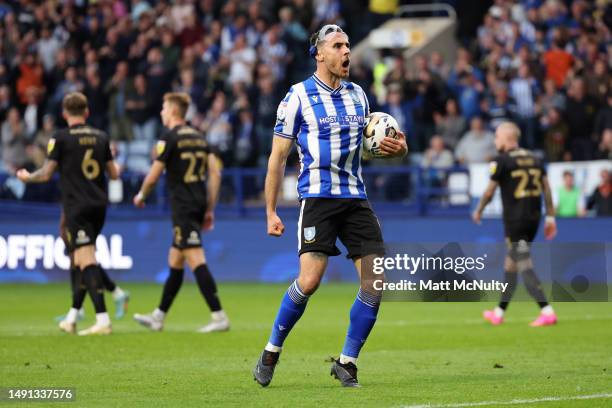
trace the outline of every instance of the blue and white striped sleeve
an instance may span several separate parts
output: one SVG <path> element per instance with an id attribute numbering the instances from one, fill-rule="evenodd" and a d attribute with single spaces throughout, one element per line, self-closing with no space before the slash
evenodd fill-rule
<path id="1" fill-rule="evenodd" d="M 302 119 L 300 98 L 295 91 L 293 86 L 278 106 L 276 122 L 274 129 L 274 135 L 290 139 L 296 139 L 300 129 Z"/>
<path id="2" fill-rule="evenodd" d="M 370 106 L 369 101 L 367 95 L 361 86 L 357 85 L 356 86 L 360 92 L 361 96 L 363 100 L 365 116 L 367 117 L 371 113 L 370 110 Z"/>

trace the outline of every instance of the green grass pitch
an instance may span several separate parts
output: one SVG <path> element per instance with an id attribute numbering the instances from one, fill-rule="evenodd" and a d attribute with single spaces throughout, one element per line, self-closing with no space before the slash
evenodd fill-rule
<path id="1" fill-rule="evenodd" d="M 123 284 L 132 294 L 128 317 L 113 322 L 114 332 L 111 336 L 81 338 L 60 333 L 52 318 L 66 310 L 69 304 L 67 284 L 39 285 L 0 285 L 0 387 L 76 387 L 76 402 L 46 404 L 33 402 L 31 406 L 75 407 L 262 406 L 296 407 L 301 406 L 394 407 L 419 405 L 449 407 L 479 406 L 612 407 L 612 306 L 608 303 L 568 303 L 555 305 L 560 321 L 556 327 L 532 328 L 526 326 L 537 314 L 536 305 L 525 302 L 511 304 L 505 326 L 489 327 L 480 319 L 482 309 L 492 305 L 480 303 L 383 303 L 376 326 L 359 359 L 361 389 L 343 389 L 329 375 L 329 357 L 339 355 L 348 323 L 348 312 L 356 292 L 356 284 L 324 284 L 310 302 L 305 314 L 288 339 L 272 384 L 265 390 L 253 382 L 251 370 L 267 338 L 280 300 L 287 285 L 241 284 L 220 284 L 221 298 L 233 324 L 229 333 L 199 334 L 194 331 L 207 322 L 209 314 L 194 284 L 185 284 L 168 317 L 164 333 L 150 333 L 131 320 L 132 312 L 149 312 L 158 302 L 161 292 L 159 284 Z M 87 298 L 87 319 L 78 326 L 82 329 L 92 323 L 93 311 Z M 25 403 L 0 402 L 4 406 L 29 406 Z M 107 297 L 111 314 L 114 306 Z"/>

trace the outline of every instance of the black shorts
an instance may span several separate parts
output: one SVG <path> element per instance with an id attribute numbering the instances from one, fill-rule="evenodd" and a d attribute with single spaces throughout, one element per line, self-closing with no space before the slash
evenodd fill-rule
<path id="1" fill-rule="evenodd" d="M 505 222 L 504 224 L 506 243 L 517 243 L 523 240 L 529 243 L 533 242 L 537 233 L 539 226 L 539 219 L 537 220 L 527 220 L 515 222 Z"/>
<path id="2" fill-rule="evenodd" d="M 95 206 L 97 207 L 67 208 L 64 210 L 67 245 L 68 250 L 71 252 L 80 247 L 91 245 L 95 245 L 96 239 L 100 233 L 104 225 L 106 214 L 106 206 Z"/>
<path id="3" fill-rule="evenodd" d="M 308 252 L 322 252 L 330 256 L 335 256 L 341 253 L 335 245 L 338 237 L 348 251 L 348 258 L 354 259 L 373 254 L 384 254 L 384 244 L 381 229 L 378 221 L 367 200 L 357 199 L 305 198 L 301 203 L 300 217 L 298 223 L 298 247 L 299 255 Z"/>
<path id="4" fill-rule="evenodd" d="M 194 209 L 186 211 L 185 210 L 173 212 L 172 216 L 173 234 L 173 239 L 172 246 L 180 250 L 190 248 L 202 247 L 201 236 L 201 231 L 205 213 L 205 208 L 200 209 Z"/>

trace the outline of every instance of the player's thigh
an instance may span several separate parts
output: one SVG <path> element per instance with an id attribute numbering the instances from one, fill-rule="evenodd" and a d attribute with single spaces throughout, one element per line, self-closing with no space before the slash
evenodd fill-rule
<path id="1" fill-rule="evenodd" d="M 170 268 L 177 269 L 183 269 L 184 265 L 184 261 L 185 261 L 181 250 L 177 248 L 173 247 L 171 247 L 168 253 L 168 264 Z"/>
<path id="2" fill-rule="evenodd" d="M 86 267 L 91 265 L 95 265 L 97 262 L 95 256 L 95 245 L 84 245 L 76 248 L 73 253 L 74 264 L 82 270 Z"/>
<path id="3" fill-rule="evenodd" d="M 302 292 L 307 295 L 314 293 L 318 287 L 324 275 L 328 262 L 328 255 L 322 252 L 316 252 L 307 252 L 300 255 L 300 270 L 298 278 L 298 284 Z"/>
<path id="4" fill-rule="evenodd" d="M 205 254 L 202 247 L 194 248 L 187 248 L 182 250 L 182 254 L 190 269 L 193 271 L 198 267 L 206 262 Z"/>
<path id="5" fill-rule="evenodd" d="M 381 228 L 378 220 L 367 200 L 354 200 L 349 211 L 345 215 L 339 227 L 338 234 L 341 241 L 348 251 L 347 257 L 351 259 L 357 259 L 369 255 L 375 254 L 384 255 L 384 246 Z"/>
<path id="6" fill-rule="evenodd" d="M 344 200 L 317 198 L 307 198 L 301 201 L 300 215 L 298 222 L 298 251 L 300 257 L 305 254 L 311 252 L 316 252 L 325 254 L 329 256 L 338 256 L 340 252 L 335 244 L 338 237 L 338 220 L 344 210 Z"/>

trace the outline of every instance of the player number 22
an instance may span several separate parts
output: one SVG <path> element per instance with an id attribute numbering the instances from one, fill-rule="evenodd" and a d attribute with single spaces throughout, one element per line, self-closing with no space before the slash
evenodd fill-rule
<path id="1" fill-rule="evenodd" d="M 515 190 L 514 194 L 515 198 L 519 199 L 529 197 L 536 197 L 540 196 L 542 191 L 541 180 L 541 169 L 520 169 L 511 172 L 511 176 L 514 178 L 519 178 L 518 184 Z M 527 189 L 527 184 L 531 178 L 531 184 L 535 187 L 532 189 Z"/>
<path id="2" fill-rule="evenodd" d="M 196 152 L 185 152 L 181 153 L 180 158 L 184 160 L 188 160 L 188 166 L 186 171 L 184 175 L 184 183 L 191 183 L 200 181 L 204 181 L 205 177 L 206 165 L 206 153 L 201 151 Z M 198 159 L 202 159 L 198 170 L 198 174 L 195 174 Z"/>
<path id="3" fill-rule="evenodd" d="M 82 171 L 86 178 L 90 180 L 97 178 L 100 172 L 100 165 L 96 160 L 92 158 L 94 149 L 91 148 L 86 150 L 81 166 Z"/>

